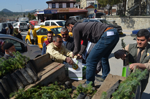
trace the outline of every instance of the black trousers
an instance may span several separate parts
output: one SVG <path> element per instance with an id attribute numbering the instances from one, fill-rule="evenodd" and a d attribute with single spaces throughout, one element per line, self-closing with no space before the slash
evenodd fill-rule
<path id="1" fill-rule="evenodd" d="M 35 39 L 31 39 L 31 44 L 36 44 L 37 46 L 37 39 L 33 40 Z"/>

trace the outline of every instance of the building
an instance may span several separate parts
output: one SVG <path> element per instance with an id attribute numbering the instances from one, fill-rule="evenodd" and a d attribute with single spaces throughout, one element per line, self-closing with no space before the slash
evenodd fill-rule
<path id="1" fill-rule="evenodd" d="M 45 2 L 48 4 L 48 8 L 44 10 L 44 16 L 45 18 L 44 19 L 60 19 L 67 20 L 65 19 L 69 18 L 69 16 L 73 16 L 78 15 L 87 16 L 87 10 L 85 9 L 75 8 L 74 6 L 76 2 L 76 0 L 53 0 Z M 40 16 L 42 16 L 41 14 Z"/>
<path id="2" fill-rule="evenodd" d="M 85 8 L 91 5 L 94 6 L 95 2 L 95 0 L 80 0 L 80 8 L 86 9 Z M 97 0 L 96 0 L 96 4 L 98 4 Z"/>

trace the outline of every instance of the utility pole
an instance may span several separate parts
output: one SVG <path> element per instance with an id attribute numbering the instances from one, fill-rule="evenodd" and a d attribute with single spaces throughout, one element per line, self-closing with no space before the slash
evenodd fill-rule
<path id="1" fill-rule="evenodd" d="M 16 4 L 21 6 L 21 11 L 23 17 L 22 6 L 21 4 L 20 4 Z"/>

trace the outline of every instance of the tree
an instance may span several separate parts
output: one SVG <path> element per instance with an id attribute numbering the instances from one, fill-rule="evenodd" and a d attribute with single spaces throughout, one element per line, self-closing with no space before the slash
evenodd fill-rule
<path id="1" fill-rule="evenodd" d="M 23 17 L 25 17 L 25 13 L 24 12 Z"/>
<path id="2" fill-rule="evenodd" d="M 31 16 L 32 21 L 33 19 L 37 19 L 36 18 L 33 13 Z"/>
<path id="3" fill-rule="evenodd" d="M 121 2 L 123 0 L 98 0 L 98 3 L 102 6 L 104 7 L 108 4 L 112 6 Z"/>
<path id="4" fill-rule="evenodd" d="M 30 19 L 28 20 L 31 20 L 31 14 L 29 12 L 27 17 Z"/>

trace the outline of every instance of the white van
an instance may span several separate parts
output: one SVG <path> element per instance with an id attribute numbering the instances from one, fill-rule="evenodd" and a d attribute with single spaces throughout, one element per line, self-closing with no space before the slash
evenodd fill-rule
<path id="1" fill-rule="evenodd" d="M 14 29 L 15 28 L 17 28 L 21 31 L 26 30 L 28 31 L 28 27 L 26 22 L 17 22 L 13 24 Z"/>

